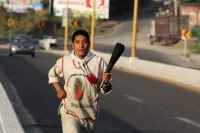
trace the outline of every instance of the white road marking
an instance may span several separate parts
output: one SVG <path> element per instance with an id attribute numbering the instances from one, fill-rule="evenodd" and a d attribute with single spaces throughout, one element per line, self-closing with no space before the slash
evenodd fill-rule
<path id="1" fill-rule="evenodd" d="M 143 103 L 143 101 L 139 100 L 140 99 L 127 95 L 123 95 L 126 97 L 131 100 L 138 101 L 136 102 Z"/>
<path id="2" fill-rule="evenodd" d="M 197 127 L 200 128 L 200 124 L 194 122 L 188 119 L 180 117 L 174 117 L 177 119 L 189 124 Z"/>

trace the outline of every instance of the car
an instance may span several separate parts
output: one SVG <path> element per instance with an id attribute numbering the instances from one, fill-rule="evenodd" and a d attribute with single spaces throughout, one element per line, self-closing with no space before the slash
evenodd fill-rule
<path id="1" fill-rule="evenodd" d="M 46 48 L 47 49 L 51 47 L 57 47 L 57 40 L 55 36 L 49 35 L 44 35 L 42 40 L 39 40 L 39 48 L 44 48 L 45 49 Z"/>
<path id="2" fill-rule="evenodd" d="M 10 42 L 9 43 L 10 47 L 9 48 L 9 52 L 10 50 L 9 56 L 11 57 L 15 54 L 27 54 L 33 56 L 31 57 L 35 57 L 35 45 L 33 39 L 33 37 L 29 35 L 25 35 L 17 34 L 12 37 Z"/>

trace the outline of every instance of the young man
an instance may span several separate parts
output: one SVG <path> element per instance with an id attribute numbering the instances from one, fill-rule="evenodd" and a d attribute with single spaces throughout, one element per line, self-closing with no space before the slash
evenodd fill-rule
<path id="1" fill-rule="evenodd" d="M 95 126 L 99 113 L 100 108 L 98 104 L 99 93 L 100 91 L 105 95 L 111 92 L 113 85 L 110 73 L 104 73 L 106 69 L 107 65 L 103 58 L 99 57 L 92 53 L 89 49 L 90 45 L 90 41 L 89 34 L 84 30 L 78 30 L 73 34 L 72 39 L 72 46 L 73 50 L 70 55 L 65 55 L 61 58 L 57 60 L 56 64 L 51 68 L 48 75 L 49 77 L 49 83 L 54 87 L 57 92 L 57 97 L 62 100 L 62 101 L 59 107 L 59 114 L 61 115 L 62 127 L 63 133 L 94 133 Z M 63 89 L 59 83 L 59 77 L 63 77 L 65 82 Z M 104 83 L 102 87 L 99 86 L 102 82 Z"/>

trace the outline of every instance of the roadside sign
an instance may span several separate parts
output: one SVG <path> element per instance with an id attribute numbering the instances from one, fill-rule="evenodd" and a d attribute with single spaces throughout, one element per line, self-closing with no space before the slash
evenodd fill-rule
<path id="1" fill-rule="evenodd" d="M 69 10 L 67 12 L 65 8 L 64 7 L 63 12 L 62 23 L 62 27 L 65 27 L 66 23 L 66 19 L 68 20 L 68 26 L 72 25 L 71 24 L 71 15 L 72 17 L 71 9 L 67 9 Z M 69 17 L 67 18 L 65 17 Z"/>
<path id="2" fill-rule="evenodd" d="M 45 26 L 45 22 L 44 21 L 40 21 L 38 24 L 39 29 L 40 28 L 43 28 Z"/>
<path id="3" fill-rule="evenodd" d="M 190 30 L 184 29 L 182 31 L 182 37 L 181 35 L 182 40 L 185 40 L 190 39 Z"/>
<path id="4" fill-rule="evenodd" d="M 10 26 L 14 26 L 15 22 L 13 19 L 9 18 L 8 19 L 7 24 L 10 28 Z"/>
<path id="5" fill-rule="evenodd" d="M 75 20 L 71 20 L 71 22 L 70 26 L 72 27 L 76 27 L 77 25 L 77 21 Z"/>
<path id="6" fill-rule="evenodd" d="M 184 44 L 183 57 L 184 55 L 183 60 L 185 60 L 187 51 L 187 40 L 190 39 L 190 30 L 184 29 L 182 31 L 182 37 L 181 35 L 182 39 L 183 41 L 184 39 Z"/>

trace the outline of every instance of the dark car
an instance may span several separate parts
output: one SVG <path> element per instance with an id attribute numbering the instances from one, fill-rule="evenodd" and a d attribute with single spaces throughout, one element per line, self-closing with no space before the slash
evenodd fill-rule
<path id="1" fill-rule="evenodd" d="M 10 54 L 8 55 L 13 56 L 13 54 L 28 54 L 32 56 L 33 57 L 35 57 L 35 47 L 33 39 L 30 35 L 14 35 L 11 40 L 10 43 Z"/>

